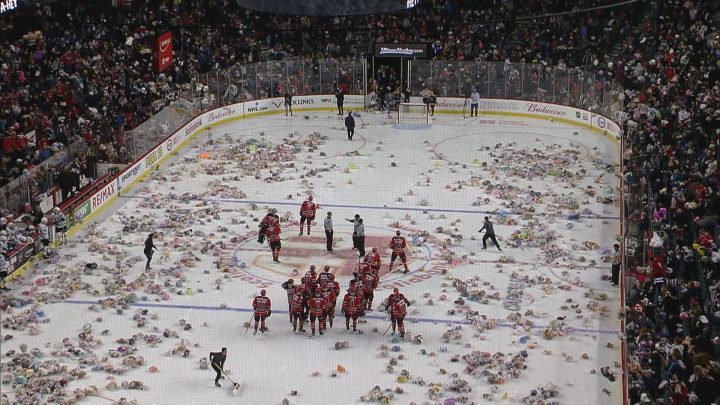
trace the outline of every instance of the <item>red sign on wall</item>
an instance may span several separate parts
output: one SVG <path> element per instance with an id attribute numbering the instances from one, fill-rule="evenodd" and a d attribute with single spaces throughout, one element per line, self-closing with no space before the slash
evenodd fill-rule
<path id="1" fill-rule="evenodd" d="M 172 64 L 172 33 L 173 32 L 169 31 L 157 37 L 156 42 L 157 57 L 155 69 L 159 73 L 163 71 Z"/>

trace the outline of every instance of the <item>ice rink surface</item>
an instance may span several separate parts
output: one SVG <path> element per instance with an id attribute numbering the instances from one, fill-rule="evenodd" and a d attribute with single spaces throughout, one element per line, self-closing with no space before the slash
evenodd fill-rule
<path id="1" fill-rule="evenodd" d="M 610 273 L 609 254 L 619 230 L 617 179 L 618 143 L 595 131 L 548 120 L 484 116 L 473 118 L 437 116 L 431 126 L 395 125 L 383 114 L 359 113 L 354 141 L 347 140 L 342 118 L 329 112 L 308 112 L 289 118 L 279 115 L 238 121 L 205 131 L 75 233 L 61 250 L 59 263 L 38 262 L 24 275 L 24 285 L 14 284 L 12 294 L 49 292 L 72 284 L 76 291 L 64 302 L 38 305 L 49 322 L 38 324 L 39 334 L 3 329 L 1 333 L 15 337 L 2 343 L 2 361 L 23 342 L 73 369 L 85 362 L 86 377 L 69 381 L 67 391 L 94 385 L 101 396 L 87 397 L 80 403 L 101 404 L 124 397 L 142 404 L 281 404 L 286 397 L 290 404 L 356 404 L 376 386 L 394 391 L 390 403 L 521 403 L 545 397 L 561 404 L 621 404 L 619 289 L 600 277 Z M 373 306 L 357 334 L 346 332 L 339 305 L 334 327 L 324 335 L 309 339 L 306 334 L 294 333 L 288 319 L 286 294 L 279 284 L 311 266 L 329 265 L 342 287 L 341 301 L 358 259 L 351 247 L 352 224 L 344 220 L 358 213 L 365 220 L 368 252 L 374 245 L 382 252 L 382 277 Z M 406 341 L 382 334 L 390 323 L 377 308 L 395 286 L 414 303 L 408 309 Z M 272 263 L 269 247 L 256 242 L 257 225 L 271 206 L 283 217 L 281 264 Z M 213 385 L 214 371 L 199 369 L 199 359 L 224 346 L 230 351 L 225 367 L 242 388 L 236 397 L 228 380 L 219 389 Z M 254 335 L 243 326 L 251 318 L 251 301 L 265 287 L 274 306 L 267 333 Z M 390 255 L 388 244 L 397 228 L 407 237 L 410 273 L 387 272 Z M 310 236 L 298 236 L 299 206 L 310 192 L 320 207 Z M 503 251 L 481 249 L 479 230 L 486 214 L 491 217 Z M 151 230 L 158 233 L 151 274 L 144 274 L 143 241 Z M 335 225 L 335 254 L 326 253 L 322 223 L 327 211 L 332 211 Z M 84 324 L 100 345 L 86 344 L 81 354 L 70 354 L 61 344 L 64 337 L 77 348 Z M 135 334 L 134 353 L 109 358 L 109 353 Z M 134 294 L 137 300 L 124 310 L 118 310 L 117 300 Z M 147 390 L 122 389 L 122 381 L 141 381 Z M 186 339 L 189 356 L 171 354 Z M 12 384 L 2 384 L 1 392 L 15 399 Z M 457 281 L 468 289 L 460 305 Z M 603 369 L 618 376 L 614 382 L 602 375 Z M 345 341 L 350 347 L 336 351 L 334 343 Z M 98 269 L 83 271 L 89 262 L 98 263 Z M 119 389 L 105 389 L 114 378 Z M 162 337 L 167 328 L 179 337 Z M 149 345 L 149 334 L 162 340 Z M 145 326 L 137 326 L 140 315 L 146 319 Z M 186 331 L 180 320 L 192 325 Z"/>

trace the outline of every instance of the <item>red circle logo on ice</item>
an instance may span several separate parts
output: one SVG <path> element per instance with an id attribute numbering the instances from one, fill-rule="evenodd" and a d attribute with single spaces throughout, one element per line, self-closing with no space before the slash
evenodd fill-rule
<path id="1" fill-rule="evenodd" d="M 321 227 L 311 235 L 297 236 L 298 227 L 292 226 L 283 228 L 284 235 L 291 234 L 282 240 L 282 247 L 280 257 L 281 263 L 274 263 L 267 243 L 261 244 L 257 243 L 257 232 L 251 232 L 241 237 L 237 243 L 228 244 L 220 256 L 220 267 L 225 268 L 232 277 L 260 285 L 283 282 L 290 278 L 300 279 L 312 264 L 320 273 L 325 265 L 330 266 L 332 273 L 341 278 L 350 278 L 356 270 L 360 260 L 358 252 L 352 249 L 352 240 L 350 227 L 345 231 L 335 231 L 334 253 L 327 253 L 325 236 Z M 395 261 L 392 274 L 387 271 L 392 250 L 387 246 L 394 233 L 392 229 L 366 227 L 372 234 L 366 234 L 365 245 L 366 253 L 371 251 L 372 247 L 377 247 L 382 260 L 380 275 L 382 283 L 410 276 L 421 267 L 427 267 L 433 257 L 433 252 L 427 244 L 423 245 L 420 252 L 413 253 L 408 235 L 411 231 L 404 232 L 409 243 L 406 251 L 408 266 L 411 272 L 407 274 L 395 271 L 404 269 L 400 258 Z M 299 275 L 293 275 L 293 269 L 298 269 Z"/>

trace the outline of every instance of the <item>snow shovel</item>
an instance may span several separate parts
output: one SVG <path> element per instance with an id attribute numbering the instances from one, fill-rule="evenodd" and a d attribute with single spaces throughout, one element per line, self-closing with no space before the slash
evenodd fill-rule
<path id="1" fill-rule="evenodd" d="M 234 381 L 226 374 L 222 368 L 215 363 L 213 361 L 213 365 L 214 365 L 221 370 L 221 374 L 227 378 L 233 385 L 232 394 L 235 395 L 239 395 L 240 387 L 241 389 L 241 384 Z"/>

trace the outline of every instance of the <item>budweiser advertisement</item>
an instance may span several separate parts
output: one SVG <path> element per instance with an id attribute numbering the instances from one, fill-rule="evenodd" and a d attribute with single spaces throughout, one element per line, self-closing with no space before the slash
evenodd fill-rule
<path id="1" fill-rule="evenodd" d="M 159 73 L 163 71 L 172 64 L 172 58 L 173 54 L 172 49 L 172 32 L 169 31 L 157 37 L 156 42 L 157 57 L 155 69 Z"/>

